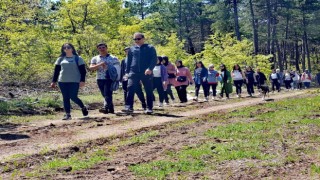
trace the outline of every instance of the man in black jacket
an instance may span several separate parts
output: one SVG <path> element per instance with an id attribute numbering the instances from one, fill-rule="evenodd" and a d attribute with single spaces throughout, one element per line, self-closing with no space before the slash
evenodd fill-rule
<path id="1" fill-rule="evenodd" d="M 133 103 L 134 95 L 139 85 L 140 81 L 143 83 L 146 94 L 147 100 L 147 108 L 145 112 L 150 115 L 153 111 L 153 77 L 152 72 L 156 64 L 157 60 L 157 56 L 155 48 L 151 45 L 145 43 L 145 39 L 144 34 L 140 33 L 135 33 L 134 36 L 135 45 L 130 48 L 128 53 L 127 64 L 124 76 L 128 78 L 128 89 L 127 104 L 125 108 L 126 112 L 132 112 L 129 107 L 133 107 Z"/>
<path id="2" fill-rule="evenodd" d="M 121 75 L 120 79 L 122 83 L 122 87 L 124 95 L 124 99 L 125 105 L 129 105 L 127 104 L 128 88 L 128 77 L 125 76 L 126 65 L 127 63 L 127 58 L 130 47 L 126 47 L 124 50 L 126 55 L 126 58 L 121 61 Z M 144 95 L 142 90 L 141 83 L 139 83 L 135 93 L 136 93 L 141 103 L 143 109 L 146 110 L 146 104 Z M 129 111 L 132 112 L 133 112 L 133 107 L 129 107 Z M 126 108 L 124 111 L 127 112 Z"/>

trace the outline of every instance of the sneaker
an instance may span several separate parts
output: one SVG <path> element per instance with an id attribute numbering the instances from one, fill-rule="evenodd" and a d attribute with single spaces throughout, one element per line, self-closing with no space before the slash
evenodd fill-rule
<path id="1" fill-rule="evenodd" d="M 86 107 L 84 107 L 81 109 L 82 111 L 83 116 L 87 116 L 88 115 L 88 111 Z"/>
<path id="2" fill-rule="evenodd" d="M 108 114 L 108 110 L 104 107 L 103 107 L 99 109 L 99 112 L 104 114 Z"/>
<path id="3" fill-rule="evenodd" d="M 169 104 L 169 102 L 165 102 L 165 105 L 168 106 Z"/>
<path id="4" fill-rule="evenodd" d="M 65 114 L 63 118 L 61 119 L 64 120 L 71 120 L 72 119 L 70 114 Z"/>
<path id="5" fill-rule="evenodd" d="M 108 113 L 114 114 L 114 109 L 110 109 L 109 108 Z"/>
<path id="6" fill-rule="evenodd" d="M 159 107 L 163 107 L 163 103 L 159 103 Z"/>
<path id="7" fill-rule="evenodd" d="M 122 110 L 121 109 L 122 112 L 129 113 L 133 113 L 134 111 L 132 108 L 126 107 Z"/>
<path id="8" fill-rule="evenodd" d="M 215 100 L 217 98 L 214 96 L 213 95 L 212 100 Z"/>
<path id="9" fill-rule="evenodd" d="M 239 95 L 237 93 L 236 97 L 239 98 Z"/>
<path id="10" fill-rule="evenodd" d="M 147 108 L 145 112 L 147 114 L 152 114 L 153 112 L 153 110 L 148 108 Z"/>
<path id="11" fill-rule="evenodd" d="M 198 101 L 198 97 L 196 97 L 192 100 L 197 101 Z"/>
<path id="12" fill-rule="evenodd" d="M 205 97 L 205 100 L 203 101 L 208 102 L 208 97 Z"/>

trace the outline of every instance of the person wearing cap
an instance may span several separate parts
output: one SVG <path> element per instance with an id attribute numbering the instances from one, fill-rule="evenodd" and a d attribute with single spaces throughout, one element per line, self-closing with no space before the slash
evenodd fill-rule
<path id="1" fill-rule="evenodd" d="M 126 55 L 126 58 L 121 61 L 121 73 L 120 78 L 122 85 L 122 87 L 124 95 L 124 99 L 125 105 L 129 105 L 127 103 L 128 90 L 127 85 L 128 87 L 128 78 L 126 77 L 125 76 L 126 63 L 129 49 L 130 49 L 130 47 L 126 47 L 124 50 Z M 140 82 L 137 86 L 136 92 L 135 93 L 137 94 L 138 98 L 140 101 L 143 109 L 146 110 L 146 104 L 144 95 L 142 89 L 141 84 Z M 130 110 L 133 111 L 133 107 L 130 107 Z"/>
<path id="2" fill-rule="evenodd" d="M 140 81 L 142 82 L 146 93 L 147 101 L 147 108 L 145 113 L 149 114 L 153 113 L 153 70 L 157 62 L 157 54 L 155 48 L 151 45 L 145 43 L 145 38 L 144 34 L 140 33 L 135 33 L 133 38 L 135 45 L 131 47 L 128 53 L 127 64 L 124 76 L 128 78 L 128 90 L 127 103 L 128 103 L 125 107 L 126 112 L 130 113 L 130 107 L 133 107 L 134 99 L 134 94 L 137 88 Z"/>
<path id="3" fill-rule="evenodd" d="M 110 54 L 109 55 L 107 44 L 105 43 L 100 43 L 96 46 L 99 53 L 100 54 L 92 58 L 90 64 L 89 69 L 97 71 L 96 77 L 97 81 L 97 84 L 101 93 L 104 98 L 104 104 L 102 108 L 99 111 L 106 114 L 109 113 L 114 113 L 114 107 L 112 98 L 113 92 L 113 90 L 112 85 L 114 81 L 110 76 L 109 72 L 108 71 L 108 66 L 112 66 L 116 68 L 118 76 L 119 75 L 116 80 L 120 80 L 120 69 L 121 69 L 119 60 L 114 56 Z"/>

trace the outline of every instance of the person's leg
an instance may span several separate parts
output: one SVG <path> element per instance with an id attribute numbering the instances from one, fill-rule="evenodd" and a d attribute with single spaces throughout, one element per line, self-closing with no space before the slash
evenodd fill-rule
<path id="1" fill-rule="evenodd" d="M 163 88 L 163 85 L 161 79 L 160 80 L 160 81 L 158 85 L 157 90 L 159 95 L 159 99 L 160 103 L 163 103 L 164 99 L 164 96 L 165 92 Z"/>
<path id="2" fill-rule="evenodd" d="M 175 99 L 171 88 L 172 85 L 170 84 L 168 84 L 167 89 L 168 90 L 166 90 L 168 95 L 170 95 L 171 100 L 174 100 Z"/>
<path id="3" fill-rule="evenodd" d="M 111 88 L 112 83 L 113 81 L 109 79 L 107 80 L 106 81 L 104 91 L 105 97 L 107 104 L 107 108 L 110 113 L 113 113 L 114 112 L 113 99 L 113 92 Z"/>
<path id="4" fill-rule="evenodd" d="M 181 94 L 182 100 L 183 102 L 187 102 L 188 101 L 187 98 L 187 93 L 186 88 L 187 90 L 187 85 L 182 85 L 181 88 Z"/>
<path id="5" fill-rule="evenodd" d="M 79 83 L 70 83 L 69 87 L 70 99 L 81 108 L 84 108 L 84 104 L 83 103 L 78 97 L 79 87 Z"/>
<path id="6" fill-rule="evenodd" d="M 107 103 L 105 99 L 104 89 L 105 81 L 107 80 L 99 80 L 98 78 L 97 83 L 98 87 L 102 96 L 103 96 L 104 100 L 103 108 L 104 107 L 108 104 Z"/>
<path id="7" fill-rule="evenodd" d="M 204 93 L 205 98 L 207 99 L 209 95 L 209 88 L 207 83 L 202 83 L 202 86 Z"/>
<path id="8" fill-rule="evenodd" d="M 217 90 L 216 89 L 218 84 L 212 84 L 213 97 L 216 97 Z"/>
<path id="9" fill-rule="evenodd" d="M 272 80 L 272 91 L 275 91 L 276 80 Z"/>
<path id="10" fill-rule="evenodd" d="M 250 90 L 251 94 L 254 94 L 254 82 L 250 82 Z"/>
<path id="11" fill-rule="evenodd" d="M 239 80 L 234 80 L 234 84 L 236 88 L 236 93 L 238 96 L 241 92 L 240 91 Z"/>
<path id="12" fill-rule="evenodd" d="M 179 102 L 182 102 L 182 98 L 180 97 L 182 97 L 181 94 L 180 88 L 181 90 L 180 86 L 176 86 L 175 88 L 177 92 L 179 100 L 181 101 Z"/>
<path id="13" fill-rule="evenodd" d="M 154 109 L 153 108 L 153 76 L 151 75 L 142 75 L 141 79 L 146 93 L 147 101 L 147 108 L 150 110 Z"/>
<path id="14" fill-rule="evenodd" d="M 126 106 L 127 104 L 127 100 L 128 90 L 127 85 L 128 87 L 128 81 L 122 81 L 122 86 L 124 98 L 124 102 Z"/>
<path id="15" fill-rule="evenodd" d="M 141 83 L 139 82 L 136 86 L 135 92 L 137 95 L 137 96 L 141 103 L 143 109 L 147 109 L 145 108 L 147 107 L 145 97 L 143 92 Z M 133 108 L 132 106 L 131 108 Z"/>
<path id="16" fill-rule="evenodd" d="M 69 83 L 58 82 L 60 83 L 58 83 L 61 93 L 62 93 L 63 101 L 64 109 L 66 113 L 66 114 L 70 115 L 71 110 L 70 99 L 69 87 Z"/>
<path id="17" fill-rule="evenodd" d="M 278 91 L 279 93 L 280 91 L 280 84 L 277 80 L 276 83 L 276 87 Z"/>
<path id="18" fill-rule="evenodd" d="M 200 86 L 202 85 L 199 84 L 195 84 L 195 94 L 196 98 L 198 98 Z"/>
<path id="19" fill-rule="evenodd" d="M 126 109 L 131 109 L 129 108 L 133 109 L 134 99 L 134 95 L 136 91 L 138 88 L 137 86 L 141 85 L 140 84 L 140 80 L 139 76 L 135 74 L 131 74 L 128 78 L 128 88 L 127 86 L 128 90 L 127 103 Z"/>
<path id="20" fill-rule="evenodd" d="M 252 95 L 251 88 L 251 82 L 248 82 L 247 85 L 247 92 L 250 97 Z"/>

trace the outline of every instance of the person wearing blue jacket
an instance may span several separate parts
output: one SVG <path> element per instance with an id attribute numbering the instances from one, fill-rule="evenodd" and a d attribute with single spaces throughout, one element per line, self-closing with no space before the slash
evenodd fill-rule
<path id="1" fill-rule="evenodd" d="M 212 89 L 212 94 L 213 92 L 212 100 L 215 100 L 217 91 L 216 90 L 218 82 L 218 81 L 220 74 L 214 69 L 214 65 L 212 64 L 210 64 L 208 68 L 209 68 L 208 71 L 207 81 L 208 85 L 207 89 L 208 95 L 211 87 Z"/>
<path id="2" fill-rule="evenodd" d="M 196 64 L 196 70 L 195 68 L 194 73 L 195 91 L 195 100 L 197 101 L 198 99 L 200 87 L 202 86 L 205 98 L 205 101 L 208 101 L 208 97 L 207 82 L 208 71 L 206 67 L 203 65 L 202 61 L 198 61 Z"/>
<path id="3" fill-rule="evenodd" d="M 144 34 L 140 33 L 135 33 L 133 37 L 134 37 L 135 45 L 130 48 L 128 53 L 127 64 L 125 72 L 125 77 L 128 77 L 128 89 L 127 104 L 125 107 L 124 111 L 128 113 L 134 112 L 132 111 L 134 110 L 129 108 L 133 108 L 135 89 L 136 91 L 137 86 L 141 81 L 144 87 L 146 93 L 147 101 L 147 108 L 145 112 L 149 114 L 153 113 L 153 76 L 152 72 L 157 62 L 157 54 L 155 48 L 151 45 L 145 43 L 145 38 Z"/>

